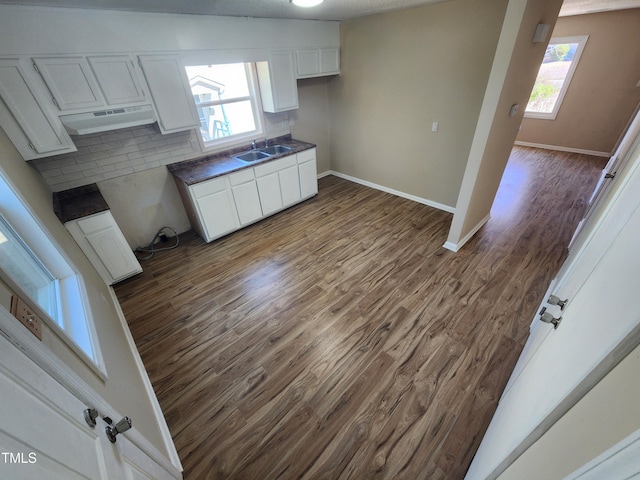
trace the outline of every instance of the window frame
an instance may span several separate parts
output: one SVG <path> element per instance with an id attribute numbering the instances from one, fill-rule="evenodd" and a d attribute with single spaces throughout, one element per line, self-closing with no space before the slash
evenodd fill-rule
<path id="1" fill-rule="evenodd" d="M 249 96 L 241 97 L 225 100 L 216 100 L 206 103 L 206 106 L 215 106 L 234 103 L 249 100 L 253 111 L 254 121 L 257 128 L 253 131 L 213 140 L 205 141 L 201 133 L 200 126 L 196 129 L 198 140 L 201 148 L 203 152 L 214 151 L 218 151 L 243 144 L 265 135 L 264 125 L 261 106 L 262 104 L 258 84 L 257 74 L 255 63 L 238 61 L 236 62 L 204 62 L 199 64 L 195 61 L 192 61 L 185 65 L 185 71 L 188 81 L 190 76 L 186 73 L 186 67 L 205 65 L 219 65 L 235 63 L 240 64 L 244 64 L 246 77 L 249 90 Z M 191 97 L 197 112 L 198 104 L 196 104 L 192 93 Z"/>
<path id="2" fill-rule="evenodd" d="M 104 382 L 108 379 L 107 373 L 99 343 L 84 281 L 80 273 L 32 211 L 2 170 L 0 170 L 0 214 L 6 222 L 32 254 L 57 281 L 58 295 L 58 320 L 54 319 L 31 298 L 12 277 L 0 268 L 0 279 L 17 295 L 25 300 L 51 331 L 59 338 Z"/>
<path id="3" fill-rule="evenodd" d="M 525 110 L 524 117 L 527 118 L 552 120 L 556 119 L 564 99 L 566 93 L 571 83 L 574 74 L 589 37 L 588 35 L 580 35 L 582 36 L 559 37 L 552 37 L 546 47 L 553 44 L 578 43 L 578 46 L 571 62 L 571 65 L 564 80 L 553 109 L 551 112 L 536 112 Z M 537 76 L 534 85 L 534 89 L 537 82 Z"/>

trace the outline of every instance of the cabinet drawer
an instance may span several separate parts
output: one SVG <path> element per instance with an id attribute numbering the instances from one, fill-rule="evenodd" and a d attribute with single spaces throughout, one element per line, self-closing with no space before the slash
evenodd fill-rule
<path id="1" fill-rule="evenodd" d="M 311 149 L 302 151 L 297 154 L 297 161 L 299 164 L 302 163 L 312 160 L 316 158 L 316 150 L 317 149 L 313 148 Z"/>
<path id="2" fill-rule="evenodd" d="M 254 169 L 256 177 L 261 177 L 280 170 L 293 166 L 297 163 L 295 154 L 283 158 L 269 162 L 265 164 L 257 166 Z"/>
<path id="3" fill-rule="evenodd" d="M 229 179 L 231 186 L 235 186 L 239 185 L 255 180 L 253 169 L 249 168 L 229 175 Z"/>
<path id="4" fill-rule="evenodd" d="M 189 187 L 196 198 L 198 198 L 225 190 L 227 187 L 227 182 L 226 177 L 219 177 L 199 183 L 195 185 Z"/>

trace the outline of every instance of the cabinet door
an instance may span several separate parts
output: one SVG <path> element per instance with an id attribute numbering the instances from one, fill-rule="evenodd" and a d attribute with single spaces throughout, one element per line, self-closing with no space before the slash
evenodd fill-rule
<path id="1" fill-rule="evenodd" d="M 301 198 L 305 199 L 317 194 L 318 192 L 317 172 L 316 163 L 315 149 L 310 149 L 312 150 L 305 151 L 298 154 L 299 165 L 298 165 L 300 181 Z"/>
<path id="2" fill-rule="evenodd" d="M 304 49 L 296 51 L 297 77 L 301 78 L 317 76 L 320 72 L 320 49 Z"/>
<path id="3" fill-rule="evenodd" d="M 187 130 L 195 128 L 200 124 L 185 71 L 177 55 L 148 55 L 139 57 L 141 67 L 151 95 L 158 116 L 160 128 L 163 134 Z"/>
<path id="4" fill-rule="evenodd" d="M 258 191 L 263 213 L 265 216 L 283 208 L 283 202 L 281 194 L 279 175 L 277 171 L 273 173 L 257 178 Z"/>
<path id="5" fill-rule="evenodd" d="M 132 58 L 128 55 L 115 55 L 111 56 L 92 56 L 87 58 L 95 75 L 99 86 L 109 106 L 129 104 L 143 102 L 145 98 L 137 72 Z"/>
<path id="6" fill-rule="evenodd" d="M 279 52 L 270 52 L 268 62 L 258 62 L 256 65 L 258 74 L 260 89 L 264 111 L 273 113 L 290 110 L 299 108 L 296 75 L 292 51 L 281 51 Z"/>
<path id="7" fill-rule="evenodd" d="M 85 58 L 81 56 L 71 56 L 69 57 L 49 57 L 33 58 L 34 64 L 42 77 L 53 98 L 55 103 L 61 111 L 67 111 L 99 107 L 103 107 L 105 103 L 93 74 Z"/>
<path id="8" fill-rule="evenodd" d="M 231 190 L 227 177 L 219 177 L 190 187 L 191 193 L 196 205 L 199 218 L 203 225 L 207 242 L 226 234 L 239 228 L 240 225 Z"/>
<path id="9" fill-rule="evenodd" d="M 80 244 L 81 247 L 109 285 L 142 271 L 141 267 L 123 235 L 109 211 L 105 211 L 76 221 L 91 250 L 87 249 L 86 245 Z M 106 278 L 96 261 L 96 259 L 100 262 L 107 274 Z"/>
<path id="10" fill-rule="evenodd" d="M 339 48 L 324 48 L 320 49 L 320 73 L 324 75 L 336 74 L 340 74 L 339 61 Z"/>
<path id="11" fill-rule="evenodd" d="M 293 204 L 299 202 L 301 197 L 300 190 L 300 185 L 298 169 L 297 165 L 294 165 L 278 172 L 283 204 L 285 207 Z"/>
<path id="12" fill-rule="evenodd" d="M 77 150 L 59 119 L 45 109 L 42 104 L 42 95 L 38 95 L 37 89 L 29 77 L 24 67 L 18 59 L 0 59 L 0 124 L 23 157 L 28 160 Z"/>
<path id="13" fill-rule="evenodd" d="M 231 185 L 236 208 L 241 225 L 246 225 L 262 218 L 262 211 L 256 182 L 253 169 L 246 169 L 239 172 L 229 175 L 229 181 Z"/>
<path id="14" fill-rule="evenodd" d="M 232 187 L 236 207 L 241 225 L 246 225 L 262 218 L 262 211 L 257 187 L 256 180 Z"/>

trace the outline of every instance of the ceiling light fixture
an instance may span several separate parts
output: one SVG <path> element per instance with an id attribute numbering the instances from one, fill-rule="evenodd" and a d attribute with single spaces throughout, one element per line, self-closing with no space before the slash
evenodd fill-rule
<path id="1" fill-rule="evenodd" d="M 293 4 L 297 6 L 306 8 L 310 7 L 314 7 L 322 3 L 324 1 L 322 0 L 290 0 Z"/>

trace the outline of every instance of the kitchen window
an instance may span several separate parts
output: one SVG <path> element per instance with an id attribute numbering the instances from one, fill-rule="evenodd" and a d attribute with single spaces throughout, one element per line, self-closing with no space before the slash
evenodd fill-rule
<path id="1" fill-rule="evenodd" d="M 557 115 L 587 40 L 588 36 L 552 38 L 547 47 L 543 61 L 541 65 L 527 106 L 525 110 L 525 117 L 554 120 Z"/>
<path id="2" fill-rule="evenodd" d="M 107 379 L 101 353 L 99 348 L 83 280 L 30 211 L 0 172 L 0 279 L 15 293 L 29 304 L 48 327 L 74 351 L 102 379 Z"/>
<path id="3" fill-rule="evenodd" d="M 245 140 L 254 139 L 262 133 L 262 129 L 257 100 L 255 75 L 252 64 L 246 63 L 191 66 L 185 66 L 200 121 L 200 136 L 205 149 L 239 142 Z"/>

